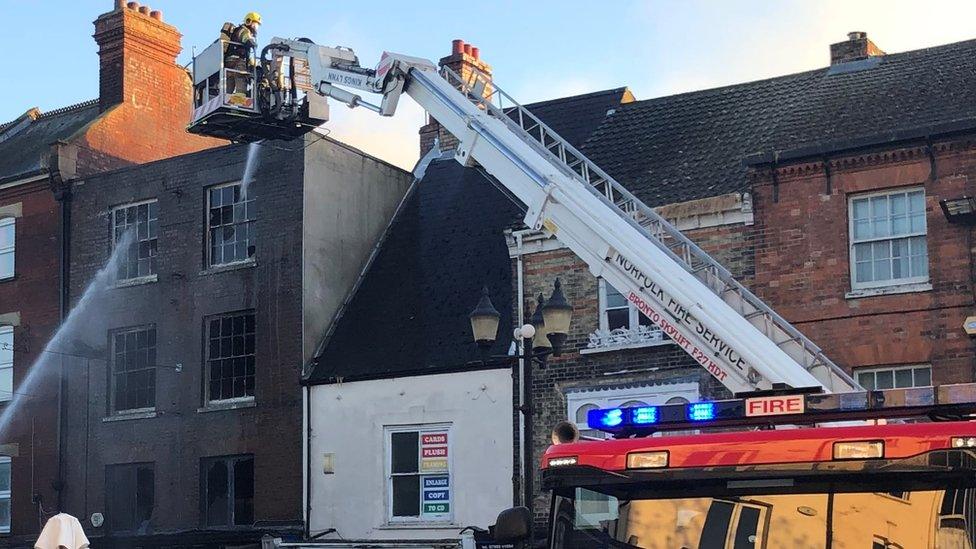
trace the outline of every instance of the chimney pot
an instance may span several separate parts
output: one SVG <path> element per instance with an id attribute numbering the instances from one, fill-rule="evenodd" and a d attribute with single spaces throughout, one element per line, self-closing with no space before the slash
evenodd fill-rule
<path id="1" fill-rule="evenodd" d="M 125 0 L 115 0 L 114 4 L 115 8 L 113 9 L 117 10 L 122 9 L 124 8 L 126 4 Z"/>
<path id="2" fill-rule="evenodd" d="M 162 12 L 159 10 L 152 10 L 150 13 L 150 17 L 157 20 L 162 20 Z"/>
<path id="3" fill-rule="evenodd" d="M 140 6 L 138 12 L 144 15 L 148 15 L 150 11 L 150 7 L 147 5 L 143 5 L 145 6 Z"/>
<path id="4" fill-rule="evenodd" d="M 471 54 L 475 59 L 479 59 L 480 51 L 478 47 L 472 47 L 471 50 Z"/>
<path id="5" fill-rule="evenodd" d="M 132 10 L 138 10 L 140 6 L 139 7 L 139 3 L 134 1 L 131 1 L 127 3 L 127 7 Z"/>
<path id="6" fill-rule="evenodd" d="M 463 47 L 463 52 L 468 55 L 471 55 L 472 50 L 472 46 L 471 45 L 466 43 Z"/>
<path id="7" fill-rule="evenodd" d="M 856 31 L 848 33 L 848 36 L 849 40 L 855 40 L 867 38 L 867 33 L 865 32 L 859 31 Z"/>
<path id="8" fill-rule="evenodd" d="M 456 39 L 452 41 L 452 54 L 458 54 L 462 52 L 464 47 L 464 40 Z"/>

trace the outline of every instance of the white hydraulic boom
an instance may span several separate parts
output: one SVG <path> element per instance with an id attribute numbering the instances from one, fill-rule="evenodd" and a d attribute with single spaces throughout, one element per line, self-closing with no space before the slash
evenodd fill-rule
<path id="1" fill-rule="evenodd" d="M 460 141 L 454 157 L 465 166 L 477 162 L 528 207 L 525 222 L 530 227 L 553 234 L 585 262 L 595 276 L 604 278 L 733 393 L 770 389 L 776 382 L 795 387 L 821 386 L 827 392 L 846 392 L 860 389 L 856 382 L 823 354 L 819 348 L 732 277 L 728 271 L 666 221 L 499 88 L 489 77 L 475 71 L 467 80 L 445 67 L 439 73 L 431 61 L 385 52 L 376 70 L 362 68 L 350 50 L 275 38 L 267 49 L 273 52 L 272 66 L 281 67 L 291 57 L 293 85 L 306 93 L 331 97 L 352 107 L 362 106 L 387 116 L 394 114 L 400 93 L 406 93 Z M 379 105 L 370 104 L 344 87 L 383 95 Z"/>

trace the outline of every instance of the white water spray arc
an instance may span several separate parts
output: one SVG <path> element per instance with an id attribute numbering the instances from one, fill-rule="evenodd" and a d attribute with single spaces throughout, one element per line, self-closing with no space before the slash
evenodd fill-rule
<path id="1" fill-rule="evenodd" d="M 43 377 L 57 374 L 60 361 L 86 360 L 87 356 L 77 359 L 73 358 L 75 354 L 80 355 L 76 350 L 78 346 L 94 349 L 104 345 L 104 332 L 100 332 L 100 323 L 93 319 L 104 312 L 100 310 L 100 299 L 116 282 L 119 263 L 135 239 L 134 230 L 128 230 L 115 245 L 113 252 L 104 266 L 98 271 L 78 302 L 46 345 L 20 384 L 15 386 L 11 401 L 6 406 L 0 416 L 0 440 L 5 440 L 12 420 L 25 398 L 49 398 L 49 396 L 34 394 L 34 388 Z M 99 356 L 90 356 L 91 359 L 104 361 L 107 357 L 103 354 Z M 65 367 L 72 367 L 72 363 L 68 362 Z"/>

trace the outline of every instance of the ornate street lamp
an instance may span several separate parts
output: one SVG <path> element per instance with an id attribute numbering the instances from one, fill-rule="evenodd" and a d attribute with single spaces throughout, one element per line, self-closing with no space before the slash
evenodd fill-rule
<path id="1" fill-rule="evenodd" d="M 523 389 L 524 401 L 515 408 L 522 413 L 523 428 L 521 444 L 523 449 L 522 464 L 524 475 L 522 480 L 523 504 L 531 509 L 533 496 L 533 480 L 536 463 L 533 450 L 533 409 L 532 404 L 533 366 L 536 362 L 544 367 L 547 355 L 559 356 L 568 335 L 573 309 L 563 294 L 560 281 L 556 278 L 552 295 L 547 303 L 540 292 L 537 301 L 537 305 L 529 323 L 514 330 L 514 337 L 522 341 L 524 351 L 520 354 L 490 357 L 502 364 L 510 364 L 516 371 L 520 360 L 525 360 L 521 373 L 520 383 Z M 500 315 L 490 301 L 487 288 L 484 288 L 478 305 L 469 315 L 475 341 L 483 351 L 491 347 L 497 337 Z"/>
<path id="2" fill-rule="evenodd" d="M 573 308 L 563 294 L 560 281 L 557 277 L 554 283 L 554 289 L 551 296 L 544 306 L 542 311 L 549 341 L 552 342 L 553 356 L 560 356 L 563 345 L 567 339 L 572 317 Z"/>
<path id="3" fill-rule="evenodd" d="M 482 295 L 476 307 L 469 315 L 473 335 L 478 346 L 483 349 L 487 349 L 491 347 L 496 339 L 500 320 L 500 314 L 493 305 L 490 299 L 487 287 L 485 286 L 482 291 Z"/>

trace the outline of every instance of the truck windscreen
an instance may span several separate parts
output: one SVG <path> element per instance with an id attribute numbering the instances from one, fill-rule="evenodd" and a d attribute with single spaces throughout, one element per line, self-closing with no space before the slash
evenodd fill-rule
<path id="1" fill-rule="evenodd" d="M 849 492 L 830 489 L 815 493 L 750 493 L 746 495 L 675 497 L 657 500 L 639 493 L 632 497 L 618 490 L 612 495 L 597 488 L 573 488 L 560 490 L 554 495 L 550 548 L 555 549 L 630 548 L 657 549 L 752 549 L 765 548 L 830 549 L 850 548 L 867 549 L 970 549 L 976 547 L 976 490 L 970 485 L 956 484 L 952 486 L 934 486 L 910 491 L 879 485 L 872 491 Z"/>

